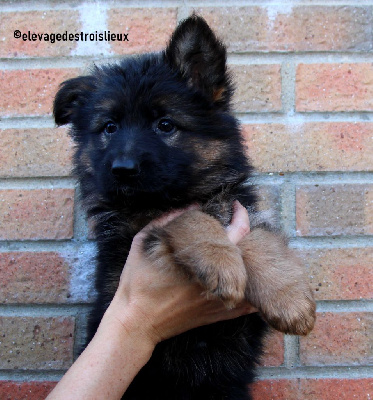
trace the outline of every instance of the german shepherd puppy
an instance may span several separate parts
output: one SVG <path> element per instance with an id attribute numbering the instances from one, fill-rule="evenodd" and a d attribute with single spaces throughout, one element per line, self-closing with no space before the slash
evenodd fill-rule
<path id="1" fill-rule="evenodd" d="M 259 362 L 264 335 L 269 325 L 282 332 L 305 335 L 313 328 L 315 317 L 315 304 L 303 267 L 288 248 L 283 236 L 264 223 L 258 224 L 236 247 L 228 240 L 224 230 L 232 215 L 232 203 L 236 199 L 255 213 L 257 197 L 252 185 L 246 185 L 253 171 L 245 154 L 239 124 L 230 111 L 233 88 L 226 66 L 226 50 L 202 18 L 192 15 L 177 27 L 167 47 L 163 52 L 126 58 L 118 64 L 94 68 L 90 75 L 78 77 L 62 83 L 54 102 L 54 115 L 57 125 L 72 124 L 71 134 L 76 144 L 74 159 L 74 172 L 80 184 L 83 203 L 89 216 L 95 219 L 94 231 L 98 246 L 96 285 L 98 297 L 90 319 L 89 340 L 93 335 L 115 292 L 134 235 L 153 219 L 170 210 L 196 203 L 201 204 L 201 210 L 189 210 L 162 228 L 152 229 L 144 243 L 144 250 L 152 261 L 178 269 L 203 286 L 209 296 L 217 296 L 230 308 L 245 298 L 261 312 L 192 330 L 159 344 L 148 364 L 140 372 L 122 399 L 129 400 L 246 400 L 251 398 L 248 383 L 253 382 L 255 365 Z"/>

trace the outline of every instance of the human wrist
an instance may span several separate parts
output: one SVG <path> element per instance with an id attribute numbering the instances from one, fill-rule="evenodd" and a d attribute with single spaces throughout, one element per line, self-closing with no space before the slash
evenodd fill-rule
<path id="1" fill-rule="evenodd" d="M 116 294 L 104 315 L 99 327 L 99 330 L 107 329 L 119 336 L 128 338 L 132 338 L 135 342 L 140 342 L 143 349 L 152 352 L 159 341 L 157 336 L 154 332 L 152 324 L 148 317 L 144 316 L 136 305 L 132 303 L 127 303 L 121 299 Z"/>

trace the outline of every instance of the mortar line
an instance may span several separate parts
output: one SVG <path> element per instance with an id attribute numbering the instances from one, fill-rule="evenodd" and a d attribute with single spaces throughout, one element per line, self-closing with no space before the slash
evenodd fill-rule
<path id="1" fill-rule="evenodd" d="M 259 367 L 257 380 L 260 380 L 303 379 L 362 379 L 373 378 L 373 366 L 347 366 L 330 366 L 322 367 L 312 366 L 291 368 L 279 367 Z M 67 370 L 11 370 L 0 369 L 0 380 L 23 381 L 59 381 Z"/>
<path id="2" fill-rule="evenodd" d="M 317 312 L 321 313 L 325 313 L 329 312 L 338 313 L 362 312 L 373 313 L 373 300 L 367 300 L 363 299 L 361 300 L 329 300 L 317 301 Z"/>
<path id="3" fill-rule="evenodd" d="M 68 251 L 72 252 L 77 251 L 81 248 L 85 248 L 94 250 L 94 240 L 76 237 L 74 240 L 69 239 L 56 241 L 54 240 L 39 240 L 35 241 L 29 240 L 4 240 L 0 241 L 0 253 L 11 252 L 57 252 Z M 373 235 L 367 235 L 365 236 L 341 236 L 337 237 L 333 236 L 307 237 L 294 237 L 290 238 L 290 247 L 296 249 L 304 250 L 309 249 L 342 249 L 365 248 L 369 248 L 373 247 Z"/>
<path id="4" fill-rule="evenodd" d="M 78 185 L 75 190 L 74 205 L 74 231 L 73 236 L 75 240 L 84 241 L 88 240 L 89 230 L 87 221 L 85 217 L 85 212 L 82 208 L 80 201 L 80 189 Z"/>
<path id="5" fill-rule="evenodd" d="M 232 53 L 228 51 L 228 64 L 238 65 L 239 64 L 251 65 L 262 64 L 280 64 L 286 62 L 290 62 L 294 64 L 294 69 L 298 63 L 311 64 L 318 63 L 329 64 L 350 63 L 354 64 L 371 62 L 373 53 L 365 51 L 357 52 L 290 52 L 272 52 L 268 53 L 252 52 Z M 121 55 L 93 54 L 82 55 L 74 55 L 50 57 L 38 57 L 32 56 L 19 58 L 9 57 L 4 57 L 0 58 L 0 66 L 2 70 L 16 70 L 33 69 L 56 68 L 87 68 L 95 63 L 105 63 L 116 62 L 125 58 L 131 57 L 131 54 Z M 183 19 L 185 11 L 181 6 L 179 19 Z"/>
<path id="6" fill-rule="evenodd" d="M 89 312 L 93 306 L 92 302 L 73 302 L 71 303 L 63 303 L 59 304 L 55 303 L 48 303 L 42 304 L 38 303 L 10 304 L 0 304 L 0 317 L 48 317 L 71 316 L 75 317 L 79 314 Z M 323 301 L 317 301 L 317 313 L 357 313 L 373 313 L 373 300 L 325 300 Z M 292 339 L 287 339 L 290 344 Z"/>
<path id="7" fill-rule="evenodd" d="M 9 189 L 29 190 L 36 189 L 76 189 L 76 182 L 74 178 L 67 176 L 65 177 L 22 177 L 18 178 L 14 177 L 10 178 L 0 178 L 0 190 Z"/>
<path id="8" fill-rule="evenodd" d="M 296 186 L 301 186 L 323 184 L 373 184 L 373 171 L 362 172 L 358 171 L 342 171 L 338 172 L 330 171 L 321 172 L 309 171 L 302 172 L 294 171 L 296 172 L 276 173 L 255 173 L 250 181 L 255 184 L 278 184 L 286 182 L 290 182 Z"/>
<path id="9" fill-rule="evenodd" d="M 236 118 L 238 118 L 242 124 L 270 124 L 274 123 L 288 125 L 300 125 L 308 123 L 333 123 L 331 122 L 370 123 L 373 119 L 373 112 L 364 112 L 360 111 L 354 112 L 331 112 L 327 111 L 323 112 L 315 112 L 303 113 L 290 111 L 289 113 L 269 113 L 257 112 L 235 113 Z M 294 93 L 294 100 L 295 98 L 295 91 Z"/>
<path id="10" fill-rule="evenodd" d="M 90 303 L 81 303 L 71 302 L 73 303 L 53 304 L 41 304 L 37 303 L 19 304 L 0 304 L 0 317 L 35 317 L 39 318 L 46 317 L 69 317 L 67 316 L 75 317 L 82 312 L 86 312 L 92 309 L 93 305 Z"/>
<path id="11" fill-rule="evenodd" d="M 35 381 L 43 381 L 41 382 L 49 381 L 53 382 L 58 381 L 62 378 L 65 373 L 67 369 L 65 370 L 10 370 L 0 369 L 0 381 L 30 382 Z"/>
<path id="12" fill-rule="evenodd" d="M 284 367 L 287 368 L 293 368 L 299 365 L 300 365 L 299 346 L 299 340 L 298 336 L 290 335 L 284 335 Z"/>
<path id="13" fill-rule="evenodd" d="M 52 116 L 45 116 L 43 117 L 2 117 L 0 121 L 0 129 L 30 129 L 51 128 L 56 128 L 56 125 Z M 66 129 L 65 127 L 60 129 Z"/>
<path id="14" fill-rule="evenodd" d="M 328 366 L 324 367 L 316 366 L 307 366 L 294 368 L 274 367 L 261 367 L 258 371 L 258 380 L 264 380 L 271 379 L 275 380 L 280 379 L 296 379 L 300 378 L 305 379 L 352 379 L 373 378 L 373 366 L 353 366 L 347 365 L 345 366 Z"/>
<path id="15" fill-rule="evenodd" d="M 180 22 L 184 19 L 188 17 L 190 12 L 185 0 L 182 0 L 178 8 L 177 19 L 178 22 Z"/>
<path id="16" fill-rule="evenodd" d="M 71 10 L 72 6 L 75 10 L 77 6 L 77 2 L 73 0 L 70 1 L 56 0 L 52 2 L 46 1 L 31 2 L 23 1 L 11 4 L 7 4 L 7 2 L 0 1 L 0 12 L 10 12 L 33 11 L 43 11 L 66 10 L 66 9 Z M 180 0 L 142 0 L 141 7 L 139 7 L 139 2 L 135 0 L 127 0 L 124 2 L 118 2 L 114 0 L 108 1 L 97 1 L 95 2 L 103 4 L 109 8 L 164 8 L 176 7 L 180 4 Z"/>
<path id="17" fill-rule="evenodd" d="M 63 240 L 59 241 L 51 240 L 41 240 L 37 241 L 27 240 L 18 240 L 12 241 L 7 240 L 3 241 L 0 241 L 0 253 L 13 252 L 54 252 L 58 253 L 67 252 L 77 252 L 81 250 L 90 250 L 95 251 L 94 245 L 95 245 L 94 241 L 82 240 Z"/>
<path id="18" fill-rule="evenodd" d="M 290 239 L 290 246 L 295 249 L 299 249 L 303 250 L 310 249 L 342 249 L 365 248 L 373 248 L 373 235 L 368 235 L 366 236 L 348 236 L 332 237 L 328 236 L 312 237 L 296 237 Z"/>
<path id="19" fill-rule="evenodd" d="M 296 86 L 295 82 L 296 76 L 296 67 L 295 63 L 291 60 L 284 60 L 281 65 L 281 89 L 282 111 L 287 115 L 293 115 L 295 112 L 295 92 Z"/>
<path id="20" fill-rule="evenodd" d="M 109 30 L 107 24 L 107 3 L 100 1 L 95 1 L 93 2 L 80 2 L 77 6 L 79 16 L 78 20 L 81 25 L 80 30 L 85 33 L 99 31 L 101 32 Z M 110 44 L 104 41 L 100 42 L 90 42 L 78 41 L 74 50 L 71 51 L 71 56 L 83 56 L 98 53 L 102 56 L 106 57 L 110 55 Z"/>
<path id="21" fill-rule="evenodd" d="M 4 0 L 0 2 L 0 12 L 27 11 L 33 11 L 60 10 L 71 9 L 71 7 L 76 7 L 76 1 L 72 0 L 68 1 L 56 0 L 52 3 L 48 1 L 39 1 L 36 3 L 32 3 L 25 1 L 21 1 L 9 4 Z M 248 6 L 247 0 L 206 0 L 202 3 L 204 7 L 209 6 L 223 7 L 232 6 Z M 172 7 L 176 7 L 180 4 L 180 0 L 144 0 L 141 2 L 142 8 L 153 7 L 161 8 Z M 111 8 L 139 8 L 139 3 L 135 0 L 126 0 L 126 2 L 118 2 L 114 0 L 109 0 L 104 2 Z M 279 0 L 251 0 L 249 6 L 283 6 L 283 2 Z M 317 6 L 321 5 L 325 6 L 325 1 L 317 0 L 298 0 L 296 6 Z M 347 0 L 343 2 L 343 6 L 360 6 L 360 7 L 373 5 L 373 1 L 367 1 L 362 4 L 360 0 Z M 186 3 L 189 6 L 197 6 L 201 7 L 201 0 L 187 0 Z M 340 0 L 328 0 L 328 6 L 341 6 Z"/>
<path id="22" fill-rule="evenodd" d="M 281 211 L 280 209 L 281 216 L 282 226 L 285 233 L 290 237 L 296 236 L 296 208 L 295 199 L 296 193 L 294 183 L 289 180 L 285 180 L 283 185 L 281 185 L 280 193 Z"/>
<path id="23" fill-rule="evenodd" d="M 371 123 L 373 120 L 373 112 L 337 112 L 336 113 L 326 112 L 298 113 L 299 112 L 279 113 L 267 113 L 259 112 L 233 113 L 241 124 L 271 124 L 300 125 L 310 123 L 332 123 L 336 122 L 363 123 Z M 65 128 L 57 128 L 51 115 L 37 117 L 31 116 L 22 117 L 20 116 L 5 116 L 0 119 L 0 129 L 30 129 L 51 128 L 68 130 Z"/>
<path id="24" fill-rule="evenodd" d="M 348 184 L 356 185 L 373 184 L 373 172 L 348 171 L 334 172 L 316 172 L 312 171 L 304 172 L 297 172 L 275 173 L 254 173 L 249 184 L 260 185 L 284 184 L 285 183 L 297 186 L 317 185 L 325 185 Z M 73 189 L 77 190 L 77 186 L 75 178 L 67 176 L 68 177 L 18 177 L 0 178 L 0 190 L 12 189 L 16 190 L 51 189 Z"/>
<path id="25" fill-rule="evenodd" d="M 232 6 L 243 6 L 248 5 L 248 0 L 230 0 L 220 1 L 210 0 L 206 0 L 202 2 L 204 7 L 211 6 L 223 7 Z M 266 8 L 273 6 L 282 7 L 284 6 L 284 2 L 280 0 L 251 0 L 248 6 L 262 6 Z M 317 0 L 297 0 L 296 6 L 300 6 L 326 5 L 325 1 Z M 362 6 L 361 0 L 347 0 L 343 2 L 343 6 L 349 5 Z M 201 7 L 201 0 L 187 0 L 187 2 L 190 6 L 195 5 Z M 329 0 L 328 5 L 340 6 L 341 4 L 340 0 Z M 373 3 L 369 1 L 363 5 L 369 6 Z"/>
<path id="26" fill-rule="evenodd" d="M 250 184 L 261 185 L 265 185 L 289 183 L 296 186 L 300 186 L 320 184 L 332 185 L 335 184 L 373 184 L 373 171 L 325 171 L 321 172 L 309 171 L 302 172 L 297 171 L 293 172 L 280 173 L 264 172 L 255 172 L 250 180 Z M 4 177 L 0 178 L 0 190 L 9 189 L 29 190 L 36 189 L 77 189 L 76 179 L 71 176 L 63 176 L 61 177 Z"/>
<path id="27" fill-rule="evenodd" d="M 345 63 L 351 63 L 355 64 L 367 62 L 371 62 L 372 58 L 372 51 L 361 50 L 361 51 L 309 51 L 270 51 L 266 52 L 256 51 L 252 51 L 230 52 L 228 48 L 228 64 L 277 64 L 285 62 L 292 62 L 295 66 L 301 63 L 308 64 L 316 64 L 320 63 L 324 64 Z M 229 46 L 229 40 L 225 43 Z"/>
<path id="28" fill-rule="evenodd" d="M 88 316 L 90 309 L 86 310 L 84 310 L 84 312 L 79 313 L 76 317 L 75 329 L 74 336 L 73 359 L 76 360 L 80 353 L 83 345 L 85 342 L 87 335 L 87 322 Z"/>

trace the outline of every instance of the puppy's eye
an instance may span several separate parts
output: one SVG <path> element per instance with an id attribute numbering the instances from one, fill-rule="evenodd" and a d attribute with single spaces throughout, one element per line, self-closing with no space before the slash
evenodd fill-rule
<path id="1" fill-rule="evenodd" d="M 167 118 L 161 118 L 156 124 L 156 129 L 155 129 L 157 133 L 170 135 L 174 133 L 176 129 L 176 127 L 174 123 L 171 119 Z"/>
<path id="2" fill-rule="evenodd" d="M 110 121 L 111 122 L 106 123 L 105 127 L 104 128 L 104 133 L 110 135 L 116 132 L 118 128 L 116 124 Z"/>

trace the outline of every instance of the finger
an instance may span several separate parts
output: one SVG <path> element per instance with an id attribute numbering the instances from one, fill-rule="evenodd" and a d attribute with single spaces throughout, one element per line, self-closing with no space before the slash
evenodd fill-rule
<path id="1" fill-rule="evenodd" d="M 238 312 L 242 312 L 244 314 L 248 314 L 258 312 L 259 310 L 255 307 L 246 301 L 245 301 L 236 307 L 238 311 Z"/>
<path id="2" fill-rule="evenodd" d="M 247 303 L 246 304 L 239 306 L 231 310 L 230 309 L 228 314 L 227 312 L 227 319 L 234 319 L 244 315 L 248 315 L 249 314 L 258 312 L 258 309 L 257 309 L 253 306 Z"/>
<path id="3" fill-rule="evenodd" d="M 240 305 L 233 309 L 227 310 L 226 308 L 222 309 L 219 308 L 214 310 L 216 311 L 211 315 L 211 320 L 207 323 L 212 323 L 214 322 L 233 319 L 246 315 L 257 312 L 259 311 L 256 308 L 251 305 L 247 303 L 245 303 Z"/>
<path id="4" fill-rule="evenodd" d="M 230 225 L 226 229 L 228 237 L 232 243 L 236 244 L 247 235 L 250 231 L 250 222 L 247 210 L 236 200 L 233 205 L 234 210 L 232 219 Z"/>

